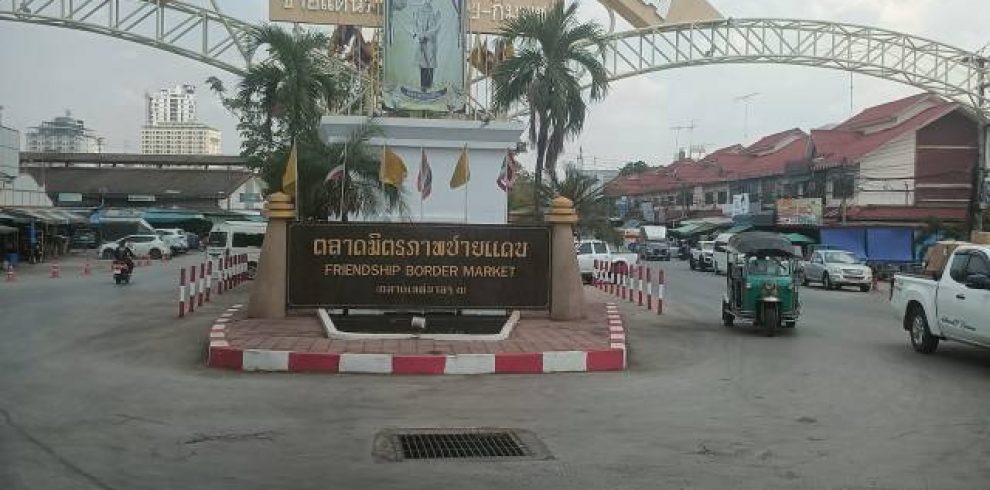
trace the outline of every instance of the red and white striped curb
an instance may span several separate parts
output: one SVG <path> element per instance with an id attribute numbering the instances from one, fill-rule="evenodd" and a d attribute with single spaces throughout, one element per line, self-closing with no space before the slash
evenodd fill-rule
<path id="1" fill-rule="evenodd" d="M 211 328 L 208 361 L 209 367 L 249 371 L 399 374 L 484 374 L 618 371 L 625 369 L 627 361 L 626 338 L 621 316 L 615 304 L 610 302 L 606 307 L 610 344 L 609 348 L 581 351 L 510 352 L 491 354 L 463 354 L 419 355 L 351 353 L 321 353 L 233 348 L 226 339 L 226 324 L 243 305 L 235 305 L 227 309 Z"/>

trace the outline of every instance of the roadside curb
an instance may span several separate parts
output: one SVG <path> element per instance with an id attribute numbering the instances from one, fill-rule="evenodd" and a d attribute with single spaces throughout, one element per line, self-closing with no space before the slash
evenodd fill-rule
<path id="1" fill-rule="evenodd" d="M 216 321 L 210 330 L 207 366 L 215 368 L 249 371 L 389 374 L 527 374 L 566 372 L 623 371 L 627 364 L 627 342 L 622 318 L 615 303 L 606 303 L 606 319 L 610 342 L 608 348 L 589 350 L 529 352 L 506 352 L 491 354 L 440 354 L 436 355 L 302 352 L 278 350 L 244 349 L 232 347 L 226 337 L 226 325 L 243 306 L 239 304 L 229 307 Z"/>

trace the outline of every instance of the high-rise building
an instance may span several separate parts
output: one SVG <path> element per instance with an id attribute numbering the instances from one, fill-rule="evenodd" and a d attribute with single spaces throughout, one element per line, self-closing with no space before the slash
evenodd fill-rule
<path id="1" fill-rule="evenodd" d="M 156 95 L 146 94 L 147 105 L 146 116 L 146 125 L 152 125 L 166 123 L 188 123 L 197 122 L 195 92 L 195 86 L 186 84 L 178 85 L 171 89 L 161 89 Z"/>
<path id="2" fill-rule="evenodd" d="M 195 86 L 186 84 L 176 86 L 171 89 L 162 89 L 155 95 L 147 95 L 147 106 L 146 123 L 141 130 L 141 152 L 145 154 L 219 154 L 221 146 L 221 131 L 198 122 L 196 111 Z"/>
<path id="3" fill-rule="evenodd" d="M 185 154 L 220 154 L 221 148 L 221 131 L 200 123 L 161 123 L 154 125 L 146 125 L 141 130 L 141 154 L 168 154 L 172 155 Z"/>
<path id="4" fill-rule="evenodd" d="M 66 110 L 66 115 L 55 118 L 51 121 L 44 121 L 38 126 L 29 129 L 26 134 L 26 150 L 30 152 L 86 153 L 96 153 L 101 151 L 101 139 L 96 137 L 91 129 L 86 128 L 83 121 L 72 117 L 70 112 Z"/>

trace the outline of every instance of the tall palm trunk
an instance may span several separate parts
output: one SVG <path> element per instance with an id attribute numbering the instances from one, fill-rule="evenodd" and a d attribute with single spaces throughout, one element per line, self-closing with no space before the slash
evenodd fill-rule
<path id="1" fill-rule="evenodd" d="M 540 115 L 539 122 L 539 132 L 537 142 L 537 159 L 534 178 L 534 217 L 535 221 L 539 222 L 543 220 L 543 212 L 540 191 L 542 187 L 543 176 L 545 168 L 549 128 L 545 111 Z"/>

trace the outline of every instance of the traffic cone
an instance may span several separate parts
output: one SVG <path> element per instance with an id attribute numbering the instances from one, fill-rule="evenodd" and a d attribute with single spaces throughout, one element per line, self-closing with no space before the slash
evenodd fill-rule
<path id="1" fill-rule="evenodd" d="M 50 278 L 60 278 L 60 268 L 58 263 L 54 263 L 51 267 L 50 272 Z"/>
<path id="2" fill-rule="evenodd" d="M 8 264 L 6 272 L 6 282 L 16 282 L 16 272 L 12 265 Z"/>

